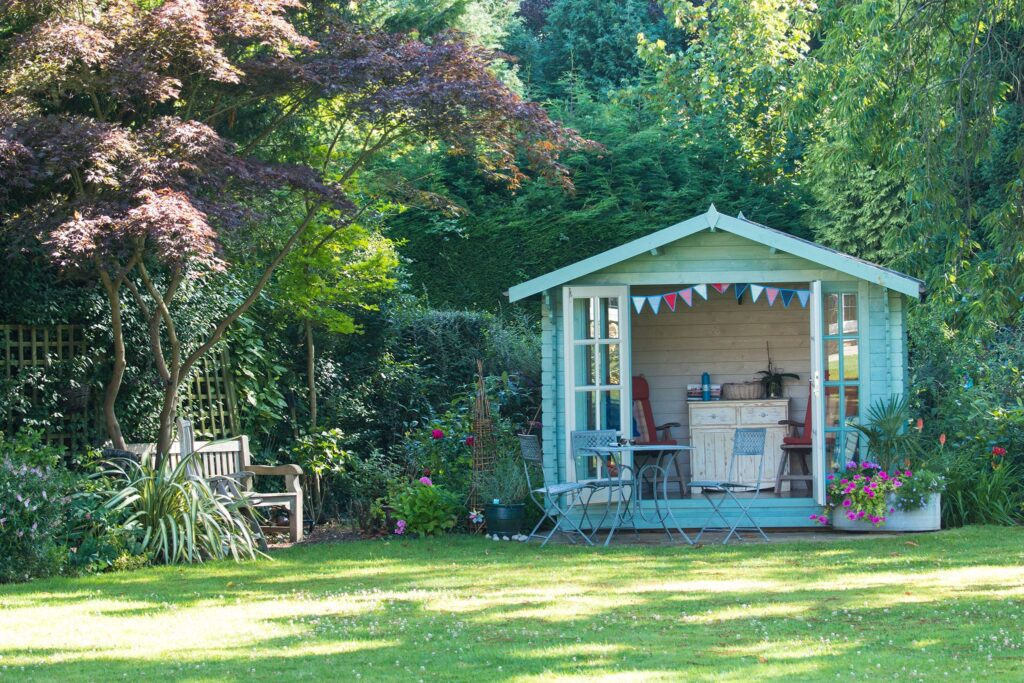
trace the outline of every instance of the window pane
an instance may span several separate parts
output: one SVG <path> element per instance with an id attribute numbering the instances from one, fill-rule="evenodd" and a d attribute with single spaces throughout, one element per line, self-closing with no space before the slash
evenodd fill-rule
<path id="1" fill-rule="evenodd" d="M 573 299 L 574 315 L 574 329 L 573 333 L 575 339 L 593 339 L 595 330 L 595 300 L 589 298 Z"/>
<path id="2" fill-rule="evenodd" d="M 836 451 L 836 446 L 838 433 L 834 431 L 828 431 L 825 435 L 825 451 L 826 455 L 831 454 L 835 455 Z M 835 460 L 836 465 L 841 468 L 843 466 L 838 464 L 838 460 Z M 826 467 L 828 462 L 828 461 L 826 456 Z"/>
<path id="3" fill-rule="evenodd" d="M 596 360 L 597 346 L 588 344 L 575 345 L 575 364 L 574 382 L 576 387 L 592 386 L 597 383 L 597 375 Z"/>
<path id="4" fill-rule="evenodd" d="M 856 420 L 859 416 L 859 399 L 858 388 L 856 385 L 852 386 L 844 386 L 844 394 L 845 398 L 844 405 L 845 422 L 852 420 Z"/>
<path id="5" fill-rule="evenodd" d="M 575 429 L 582 430 L 588 430 L 597 429 L 596 410 L 596 393 L 591 391 L 578 391 L 576 395 L 575 418 Z"/>
<path id="6" fill-rule="evenodd" d="M 840 375 L 839 362 L 839 342 L 826 340 L 825 343 L 825 381 L 837 381 Z"/>
<path id="7" fill-rule="evenodd" d="M 620 391 L 602 391 L 599 396 L 603 429 L 614 429 L 618 430 L 621 428 Z"/>
<path id="8" fill-rule="evenodd" d="M 601 332 L 600 337 L 605 338 L 617 339 L 620 337 L 618 299 L 616 298 L 600 298 L 601 306 Z"/>
<path id="9" fill-rule="evenodd" d="M 840 407 L 840 387 L 832 386 L 825 386 L 825 427 L 835 427 L 839 426 Z"/>
<path id="10" fill-rule="evenodd" d="M 846 335 L 856 335 L 858 331 L 857 308 L 857 294 L 847 293 L 842 295 L 843 301 L 843 309 L 842 313 L 843 323 L 843 333 Z"/>
<path id="11" fill-rule="evenodd" d="M 855 380 L 859 379 L 859 351 L 857 339 L 845 339 L 843 342 L 843 380 Z"/>
<path id="12" fill-rule="evenodd" d="M 838 314 L 838 294 L 829 294 L 824 296 L 824 314 L 825 334 L 834 336 L 839 334 Z"/>
<path id="13" fill-rule="evenodd" d="M 602 384 L 611 385 L 618 385 L 620 381 L 619 344 L 600 344 Z"/>

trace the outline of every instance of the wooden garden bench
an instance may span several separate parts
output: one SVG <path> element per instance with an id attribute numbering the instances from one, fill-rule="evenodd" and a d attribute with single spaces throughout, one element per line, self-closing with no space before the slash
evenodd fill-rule
<path id="1" fill-rule="evenodd" d="M 298 465 L 290 464 L 273 466 L 251 465 L 248 436 L 241 436 L 236 438 L 211 442 L 198 440 L 193 443 L 193 450 L 198 453 L 197 461 L 201 467 L 202 475 L 208 479 L 222 477 L 235 480 L 239 489 L 251 495 L 251 506 L 263 508 L 284 507 L 288 509 L 289 525 L 261 524 L 260 529 L 264 534 L 288 532 L 291 542 L 301 541 L 303 534 L 303 494 L 300 482 L 302 470 Z M 285 491 L 269 493 L 255 491 L 255 479 L 262 476 L 284 476 Z M 128 444 L 127 450 L 138 454 L 143 460 L 151 462 L 157 447 L 156 443 Z M 171 445 L 169 456 L 171 466 L 177 466 L 181 456 L 181 441 L 174 441 Z"/>

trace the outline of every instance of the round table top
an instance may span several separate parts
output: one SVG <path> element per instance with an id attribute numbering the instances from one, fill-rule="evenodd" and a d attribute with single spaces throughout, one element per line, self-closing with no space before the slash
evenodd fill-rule
<path id="1" fill-rule="evenodd" d="M 610 444 L 606 446 L 597 446 L 585 449 L 598 453 L 635 452 L 655 452 L 679 450 L 693 450 L 692 446 L 680 444 L 628 444 L 622 445 Z"/>

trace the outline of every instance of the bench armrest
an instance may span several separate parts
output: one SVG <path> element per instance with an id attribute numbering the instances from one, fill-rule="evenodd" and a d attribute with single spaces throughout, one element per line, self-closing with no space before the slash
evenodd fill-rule
<path id="1" fill-rule="evenodd" d="M 801 422 L 797 422 L 792 420 L 787 419 L 785 420 L 781 420 L 777 423 L 780 425 L 787 425 L 792 427 L 801 428 L 805 428 L 805 423 Z"/>
<path id="2" fill-rule="evenodd" d="M 675 427 L 679 427 L 682 425 L 677 422 L 670 422 L 656 427 L 656 431 L 658 431 L 669 428 Z"/>
<path id="3" fill-rule="evenodd" d="M 247 465 L 244 470 L 257 476 L 266 476 L 301 475 L 303 472 L 300 466 L 293 464 L 287 464 L 283 465 L 272 466 L 262 465 Z"/>

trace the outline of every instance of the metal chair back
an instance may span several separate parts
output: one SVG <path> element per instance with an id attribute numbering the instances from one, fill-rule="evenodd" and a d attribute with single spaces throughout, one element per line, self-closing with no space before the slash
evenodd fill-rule
<path id="1" fill-rule="evenodd" d="M 533 491 L 536 488 L 532 482 L 530 471 L 532 464 L 540 467 L 542 479 L 541 483 L 541 487 L 545 486 L 543 471 L 543 454 L 542 447 L 539 435 L 533 434 L 519 434 L 520 450 L 521 456 L 523 463 L 523 467 L 531 498 L 533 497 Z"/>
<path id="2" fill-rule="evenodd" d="M 763 473 L 765 454 L 766 428 L 737 428 L 734 433 L 733 449 L 728 468 L 726 480 L 730 482 L 737 482 L 739 463 L 741 459 L 758 457 L 757 478 L 754 491 L 760 491 L 763 479 Z"/>
<path id="3" fill-rule="evenodd" d="M 594 447 L 607 446 L 615 442 L 618 437 L 618 430 L 578 430 L 572 432 L 570 438 L 575 478 L 579 482 L 581 478 L 580 463 L 594 462 L 596 457 L 587 450 Z M 588 473 L 583 473 L 588 475 L 582 478 L 590 478 Z M 599 469 L 600 465 L 594 465 Z"/>

